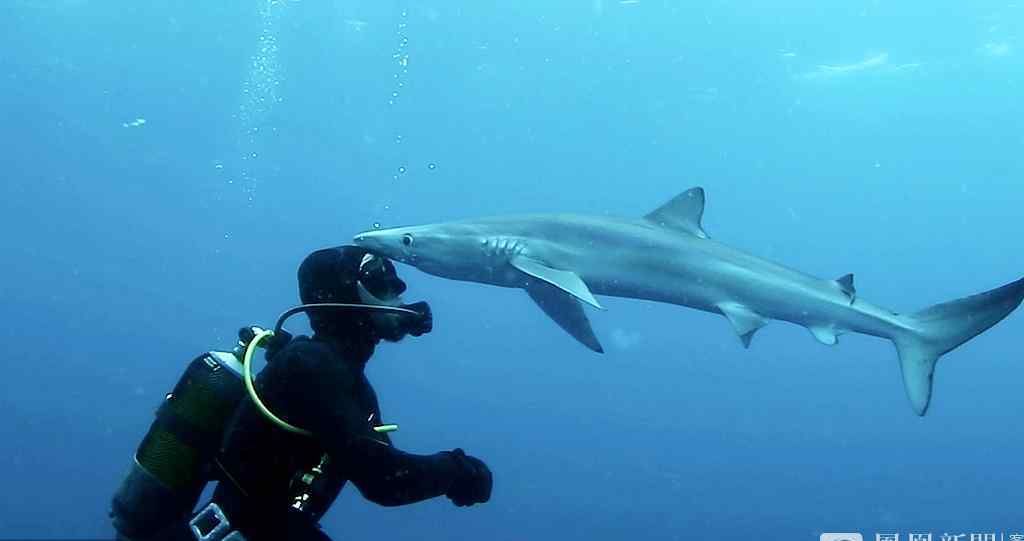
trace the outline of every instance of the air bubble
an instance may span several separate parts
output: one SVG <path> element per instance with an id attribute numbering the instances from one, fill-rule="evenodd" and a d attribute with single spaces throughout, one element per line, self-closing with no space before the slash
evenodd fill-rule
<path id="1" fill-rule="evenodd" d="M 428 164 L 428 169 L 431 170 L 435 170 L 437 166 L 435 163 L 432 162 Z"/>

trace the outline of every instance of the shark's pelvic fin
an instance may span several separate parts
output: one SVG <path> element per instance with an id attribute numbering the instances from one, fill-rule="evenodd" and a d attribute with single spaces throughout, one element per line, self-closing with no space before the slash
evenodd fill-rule
<path id="1" fill-rule="evenodd" d="M 555 269 L 548 266 L 539 261 L 525 256 L 520 255 L 512 258 L 510 262 L 514 267 L 530 276 L 548 283 L 586 303 L 599 309 L 605 309 L 600 304 L 580 277 L 574 272 Z"/>
<path id="2" fill-rule="evenodd" d="M 818 326 L 812 326 L 808 328 L 817 341 L 830 346 L 838 344 L 838 334 L 834 327 Z"/>
<path id="3" fill-rule="evenodd" d="M 701 225 L 705 204 L 705 194 L 703 188 L 696 187 L 684 192 L 645 216 L 646 220 L 664 228 L 682 231 L 704 239 L 709 238 Z"/>
<path id="4" fill-rule="evenodd" d="M 542 310 L 564 330 L 585 346 L 594 351 L 600 353 L 604 352 L 603 348 L 593 331 L 589 321 L 580 303 L 573 297 L 565 294 L 558 288 L 544 281 L 535 280 L 525 289 L 530 297 L 539 305 Z"/>
<path id="5" fill-rule="evenodd" d="M 740 338 L 745 348 L 749 348 L 752 339 L 757 330 L 766 325 L 768 320 L 762 316 L 754 312 L 748 308 L 738 303 L 726 302 L 717 305 L 722 314 L 727 318 L 732 325 L 736 333 Z"/>
<path id="6" fill-rule="evenodd" d="M 847 274 L 833 281 L 834 284 L 838 287 L 840 291 L 850 299 L 851 306 L 856 301 L 856 290 L 854 286 L 854 274 Z"/>

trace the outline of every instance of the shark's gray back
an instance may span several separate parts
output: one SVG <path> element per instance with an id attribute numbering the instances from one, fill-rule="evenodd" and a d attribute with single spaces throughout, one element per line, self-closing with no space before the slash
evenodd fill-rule
<path id="1" fill-rule="evenodd" d="M 536 214 L 487 218 L 462 223 L 476 227 L 482 236 L 521 238 L 528 254 L 559 268 L 573 270 L 598 294 L 680 304 L 706 310 L 714 310 L 713 300 L 725 294 L 733 298 L 737 292 L 722 290 L 736 287 L 735 274 L 749 274 L 753 280 L 766 276 L 798 283 L 803 287 L 826 287 L 822 280 L 729 247 L 719 242 L 660 226 L 648 220 L 573 214 Z"/>

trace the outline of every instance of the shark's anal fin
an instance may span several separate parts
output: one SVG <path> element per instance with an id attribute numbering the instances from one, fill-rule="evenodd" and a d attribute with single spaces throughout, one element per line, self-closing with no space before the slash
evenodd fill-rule
<path id="1" fill-rule="evenodd" d="M 706 239 L 708 237 L 701 224 L 705 205 L 705 194 L 703 188 L 696 187 L 684 192 L 645 216 L 646 220 L 660 227 L 685 232 Z"/>
<path id="2" fill-rule="evenodd" d="M 820 343 L 831 346 L 838 344 L 838 334 L 834 327 L 828 326 L 809 326 L 808 329 L 812 334 Z"/>
<path id="3" fill-rule="evenodd" d="M 552 268 L 534 259 L 520 255 L 512 258 L 510 262 L 515 268 L 530 276 L 548 283 L 586 303 L 599 309 L 604 309 L 596 299 L 583 281 L 576 273 Z"/>
<path id="4" fill-rule="evenodd" d="M 745 348 L 749 348 L 752 339 L 757 330 L 766 325 L 768 320 L 762 316 L 754 312 L 748 308 L 738 303 L 726 302 L 717 305 L 722 314 L 727 318 L 740 338 Z"/>
<path id="5" fill-rule="evenodd" d="M 594 333 L 580 303 L 573 297 L 565 293 L 560 289 L 544 281 L 534 280 L 525 288 L 530 297 L 534 300 L 541 309 L 564 330 L 585 346 L 594 351 L 600 353 L 604 352 L 603 348 Z"/>
<path id="6" fill-rule="evenodd" d="M 833 281 L 833 284 L 845 295 L 849 298 L 851 305 L 856 301 L 856 290 L 854 286 L 854 274 L 847 274 Z"/>

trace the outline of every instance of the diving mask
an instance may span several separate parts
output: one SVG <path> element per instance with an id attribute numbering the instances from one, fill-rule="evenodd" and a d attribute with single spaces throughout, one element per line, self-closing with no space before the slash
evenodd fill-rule
<path id="1" fill-rule="evenodd" d="M 373 312 L 370 316 L 379 337 L 389 341 L 398 341 L 406 335 L 420 336 L 432 331 L 432 314 L 429 306 L 425 301 L 404 305 L 401 295 L 406 289 L 406 284 L 397 275 L 392 263 L 385 258 L 367 252 L 360 262 L 356 288 L 361 302 L 365 304 L 397 307 L 415 311 L 418 316 L 395 313 Z"/>

